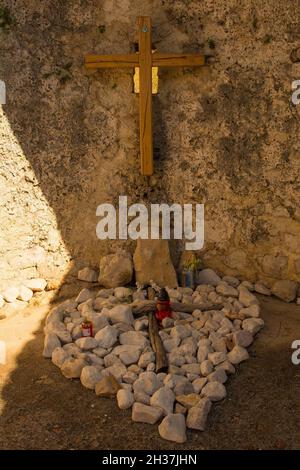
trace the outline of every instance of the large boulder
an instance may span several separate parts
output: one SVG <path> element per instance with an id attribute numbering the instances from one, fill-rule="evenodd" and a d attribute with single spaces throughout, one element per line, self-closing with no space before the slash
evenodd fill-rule
<path id="1" fill-rule="evenodd" d="M 98 280 L 101 285 L 107 288 L 114 288 L 119 286 L 123 286 L 127 284 L 131 281 L 133 273 L 133 265 L 130 253 L 123 251 L 122 252 L 105 256 L 102 257 L 100 261 L 100 274 Z"/>
<path id="2" fill-rule="evenodd" d="M 290 302 L 294 300 L 296 296 L 297 292 L 298 285 L 297 282 L 288 280 L 282 280 L 275 282 L 275 283 L 272 287 L 272 294 L 279 298 L 280 299 L 286 302 Z"/>
<path id="3" fill-rule="evenodd" d="M 151 280 L 160 286 L 177 287 L 178 283 L 176 274 L 170 255 L 168 240 L 158 239 L 151 240 L 137 239 L 137 246 L 133 257 L 136 281 L 142 284 L 149 284 Z"/>

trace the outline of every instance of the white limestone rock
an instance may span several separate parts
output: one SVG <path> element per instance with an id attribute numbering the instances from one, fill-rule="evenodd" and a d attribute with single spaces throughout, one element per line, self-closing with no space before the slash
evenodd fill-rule
<path id="1" fill-rule="evenodd" d="M 19 292 L 17 298 L 22 301 L 29 302 L 33 296 L 33 291 L 25 286 L 20 286 L 19 288 Z"/>
<path id="2" fill-rule="evenodd" d="M 134 320 L 131 307 L 127 305 L 117 305 L 109 311 L 109 318 L 112 324 L 120 323 L 124 323 L 129 325 L 133 325 Z"/>
<path id="3" fill-rule="evenodd" d="M 230 375 L 235 373 L 235 367 L 227 360 L 216 366 L 216 370 L 223 369 L 226 373 L 226 374 Z"/>
<path id="4" fill-rule="evenodd" d="M 192 385 L 195 393 L 198 394 L 200 393 L 202 389 L 206 384 L 208 380 L 206 377 L 201 377 L 203 378 L 198 378 L 192 382 Z"/>
<path id="5" fill-rule="evenodd" d="M 140 346 L 141 348 L 145 348 L 149 343 L 149 342 L 146 337 L 141 333 L 143 332 L 135 331 L 126 331 L 128 332 L 121 333 L 119 338 L 120 344 L 126 344 Z"/>
<path id="6" fill-rule="evenodd" d="M 167 351 L 165 352 L 170 352 L 174 349 L 178 347 L 181 341 L 179 337 L 175 337 L 169 338 L 169 335 L 167 339 L 163 341 L 164 349 Z"/>
<path id="7" fill-rule="evenodd" d="M 139 375 L 139 379 L 135 382 L 134 381 L 133 387 L 134 391 L 139 391 L 151 396 L 157 390 L 162 387 L 162 383 L 157 377 L 155 373 L 150 371 L 146 371 L 148 372 L 144 372 Z"/>
<path id="8" fill-rule="evenodd" d="M 138 378 L 137 374 L 136 374 L 133 372 L 127 371 L 127 373 L 123 375 L 123 381 L 128 384 L 133 384 Z"/>
<path id="9" fill-rule="evenodd" d="M 273 295 L 286 302 L 291 302 L 295 300 L 297 294 L 298 284 L 297 282 L 288 280 L 279 280 L 274 283 L 271 290 Z"/>
<path id="10" fill-rule="evenodd" d="M 149 323 L 148 318 L 140 318 L 134 321 L 134 328 L 136 331 L 140 331 L 147 330 L 148 328 Z"/>
<path id="11" fill-rule="evenodd" d="M 246 348 L 252 344 L 253 340 L 253 336 L 249 331 L 245 330 L 240 330 L 236 332 L 234 332 L 232 337 L 234 345 L 241 346 L 245 348 Z"/>
<path id="12" fill-rule="evenodd" d="M 91 337 L 81 337 L 81 338 L 76 340 L 75 343 L 79 348 L 84 350 L 88 350 L 92 349 L 97 348 L 98 344 L 98 342 L 95 338 Z"/>
<path id="13" fill-rule="evenodd" d="M 206 427 L 207 419 L 209 413 L 211 409 L 212 405 L 211 401 L 207 397 L 200 399 L 197 405 L 189 409 L 186 421 L 186 426 L 190 429 L 194 429 L 200 431 L 204 431 Z"/>
<path id="14" fill-rule="evenodd" d="M 243 330 L 246 330 L 250 332 L 253 336 L 259 332 L 260 330 L 264 325 L 264 321 L 260 318 L 247 318 L 242 322 L 242 326 Z"/>
<path id="15" fill-rule="evenodd" d="M 117 393 L 117 403 L 119 408 L 124 410 L 125 409 L 130 409 L 134 402 L 134 396 L 132 392 L 128 390 L 124 389 L 120 389 Z"/>
<path id="16" fill-rule="evenodd" d="M 89 289 L 85 288 L 81 290 L 76 298 L 76 301 L 78 304 L 83 303 L 90 299 L 93 299 L 94 297 L 94 293 Z"/>
<path id="17" fill-rule="evenodd" d="M 207 360 L 202 361 L 200 365 L 200 369 L 201 373 L 204 377 L 208 376 L 213 370 L 213 364 L 209 359 L 205 359 Z"/>
<path id="18" fill-rule="evenodd" d="M 186 432 L 186 425 L 184 416 L 181 414 L 170 414 L 164 418 L 161 423 L 158 427 L 159 433 L 162 438 L 166 440 L 178 443 L 183 443 L 187 441 Z"/>
<path id="19" fill-rule="evenodd" d="M 271 290 L 266 287 L 262 282 L 256 282 L 254 286 L 254 288 L 255 292 L 259 293 L 263 295 L 270 296 L 271 294 Z"/>
<path id="20" fill-rule="evenodd" d="M 53 350 L 52 355 L 52 360 L 53 364 L 60 368 L 62 368 L 61 367 L 66 359 L 70 357 L 70 356 L 67 351 L 66 351 L 61 347 L 57 347 Z"/>
<path id="21" fill-rule="evenodd" d="M 41 278 L 34 278 L 36 279 L 31 279 L 24 281 L 24 285 L 28 288 L 34 292 L 40 292 L 44 291 L 47 285 L 47 281 L 45 279 Z"/>
<path id="22" fill-rule="evenodd" d="M 166 386 L 159 388 L 152 396 L 150 400 L 150 405 L 162 409 L 164 414 L 167 415 L 173 412 L 174 403 L 175 399 L 175 395 L 174 394 L 170 388 Z"/>
<path id="23" fill-rule="evenodd" d="M 226 390 L 224 385 L 219 382 L 208 382 L 203 388 L 201 392 L 201 396 L 207 397 L 210 400 L 214 402 L 215 401 L 219 401 L 226 397 Z"/>
<path id="24" fill-rule="evenodd" d="M 227 381 L 227 375 L 225 371 L 225 370 L 220 368 L 214 371 L 210 374 L 207 377 L 208 381 L 211 382 L 219 382 L 223 384 L 224 383 Z"/>
<path id="25" fill-rule="evenodd" d="M 146 405 L 150 405 L 150 396 L 147 394 L 143 392 L 138 390 L 134 390 L 134 398 L 135 402 L 141 403 Z"/>
<path id="26" fill-rule="evenodd" d="M 98 346 L 106 349 L 112 347 L 117 341 L 118 337 L 118 333 L 117 329 L 110 325 L 107 325 L 107 326 L 103 328 L 95 335 L 95 339 L 97 340 L 98 344 Z"/>
<path id="27" fill-rule="evenodd" d="M 249 357 L 248 351 L 244 348 L 240 346 L 236 345 L 228 354 L 227 357 L 230 362 L 235 365 L 239 364 L 239 363 L 248 359 Z"/>
<path id="28" fill-rule="evenodd" d="M 146 368 L 149 364 L 154 362 L 155 360 L 155 353 L 153 352 L 144 352 L 140 357 L 138 362 L 138 366 L 142 368 Z"/>
<path id="29" fill-rule="evenodd" d="M 83 386 L 89 389 L 94 390 L 97 383 L 101 380 L 102 376 L 100 371 L 95 366 L 91 365 L 92 366 L 87 366 L 83 367 L 81 372 L 80 379 L 81 382 Z"/>
<path id="30" fill-rule="evenodd" d="M 120 362 L 121 363 L 116 363 L 111 366 L 107 368 L 102 370 L 102 374 L 103 376 L 107 376 L 112 375 L 120 384 L 123 380 L 123 376 L 127 373 L 127 370 L 125 366 Z"/>
<path id="31" fill-rule="evenodd" d="M 238 290 L 225 282 L 220 282 L 216 288 L 216 292 L 221 295 L 227 297 L 238 297 L 239 295 L 239 294 Z"/>
<path id="32" fill-rule="evenodd" d="M 130 288 L 122 287 L 116 287 L 114 290 L 114 296 L 118 299 L 125 299 L 131 296 L 132 295 L 132 291 Z"/>
<path id="33" fill-rule="evenodd" d="M 190 336 L 191 336 L 191 327 L 188 325 L 182 325 L 180 324 L 173 327 L 170 332 L 170 336 L 174 338 L 178 338 L 181 340 Z"/>
<path id="34" fill-rule="evenodd" d="M 222 279 L 222 281 L 226 282 L 228 284 L 233 287 L 237 288 L 240 283 L 240 280 L 235 277 L 231 276 L 224 276 Z"/>
<path id="35" fill-rule="evenodd" d="M 238 289 L 239 291 L 239 300 L 245 307 L 249 307 L 250 305 L 259 304 L 259 302 L 255 295 L 252 294 L 244 285 L 240 285 Z"/>
<path id="36" fill-rule="evenodd" d="M 203 345 L 201 344 L 198 349 L 197 355 L 197 359 L 199 363 L 201 363 L 207 359 L 209 354 L 214 352 L 212 351 L 214 351 L 212 347 L 208 345 Z"/>
<path id="37" fill-rule="evenodd" d="M 87 365 L 86 361 L 82 358 L 75 358 L 71 357 L 67 359 L 66 359 L 62 365 L 61 368 L 62 373 L 65 377 L 70 379 L 75 378 L 79 378 L 81 374 L 83 368 Z"/>
<path id="38" fill-rule="evenodd" d="M 126 344 L 124 345 L 118 346 L 114 348 L 114 355 L 115 353 L 126 366 L 130 365 L 138 362 L 142 350 L 141 346 L 137 345 Z"/>
<path id="39" fill-rule="evenodd" d="M 9 303 L 12 303 L 16 301 L 18 297 L 19 293 L 19 288 L 15 287 L 6 287 L 2 292 L 2 296 L 5 301 Z"/>
<path id="40" fill-rule="evenodd" d="M 157 408 L 143 404 L 143 403 L 136 402 L 133 404 L 132 411 L 132 420 L 135 422 L 139 422 L 151 424 L 155 424 L 161 417 L 163 413 L 163 411 L 159 408 Z"/>
<path id="41" fill-rule="evenodd" d="M 226 360 L 227 358 L 226 354 L 223 352 L 214 352 L 208 354 L 208 358 L 212 363 L 215 366 Z"/>
<path id="42" fill-rule="evenodd" d="M 55 349 L 56 348 L 61 346 L 60 340 L 58 339 L 57 335 L 52 332 L 50 332 L 45 335 L 44 342 L 43 356 L 46 358 L 51 358 L 52 356 L 52 354 Z"/>
<path id="43" fill-rule="evenodd" d="M 79 280 L 87 282 L 97 282 L 98 278 L 98 273 L 94 270 L 88 267 L 86 267 L 78 271 L 78 275 L 77 276 Z"/>

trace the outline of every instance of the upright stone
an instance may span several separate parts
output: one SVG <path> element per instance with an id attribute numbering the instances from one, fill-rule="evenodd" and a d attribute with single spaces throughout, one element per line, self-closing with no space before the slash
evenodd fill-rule
<path id="1" fill-rule="evenodd" d="M 137 239 L 137 246 L 133 257 L 136 279 L 141 284 L 148 284 L 151 280 L 160 286 L 177 287 L 178 283 L 176 274 L 170 255 L 168 241 L 163 239 L 153 239 L 155 240 L 147 239 L 148 240 Z"/>

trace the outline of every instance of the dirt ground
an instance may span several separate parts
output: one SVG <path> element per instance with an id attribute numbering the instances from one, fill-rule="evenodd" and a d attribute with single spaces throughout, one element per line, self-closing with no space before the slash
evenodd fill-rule
<path id="1" fill-rule="evenodd" d="M 296 366 L 291 363 L 291 342 L 300 338 L 300 306 L 286 304 L 275 299 L 261 296 L 262 314 L 266 324 L 249 351 L 250 359 L 239 367 L 237 374 L 229 379 L 227 385 L 227 398 L 213 407 L 205 433 L 188 431 L 188 442 L 181 445 L 162 440 L 158 435 L 157 426 L 145 425 L 131 422 L 129 411 L 120 411 L 114 400 L 97 398 L 94 393 L 83 388 L 79 382 L 63 378 L 58 368 L 42 357 L 43 335 L 42 327 L 47 307 L 36 307 L 0 322 L 0 340 L 7 340 L 7 365 L 0 365 L 1 410 L 0 425 L 0 449 L 179 449 L 300 449 L 300 365 Z"/>

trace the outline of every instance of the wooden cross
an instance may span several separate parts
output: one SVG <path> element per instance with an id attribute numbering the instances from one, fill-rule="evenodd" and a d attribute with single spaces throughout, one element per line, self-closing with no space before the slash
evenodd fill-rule
<path id="1" fill-rule="evenodd" d="M 172 54 L 152 52 L 151 29 L 151 18 L 142 16 L 137 18 L 139 52 L 134 54 L 120 55 L 89 55 L 85 57 L 85 65 L 87 69 L 110 68 L 139 68 L 139 92 L 140 114 L 140 146 L 141 168 L 141 174 L 149 176 L 153 174 L 153 154 L 152 131 L 152 67 L 174 67 L 181 66 L 185 67 L 203 66 L 205 63 L 205 56 L 197 54 Z"/>

